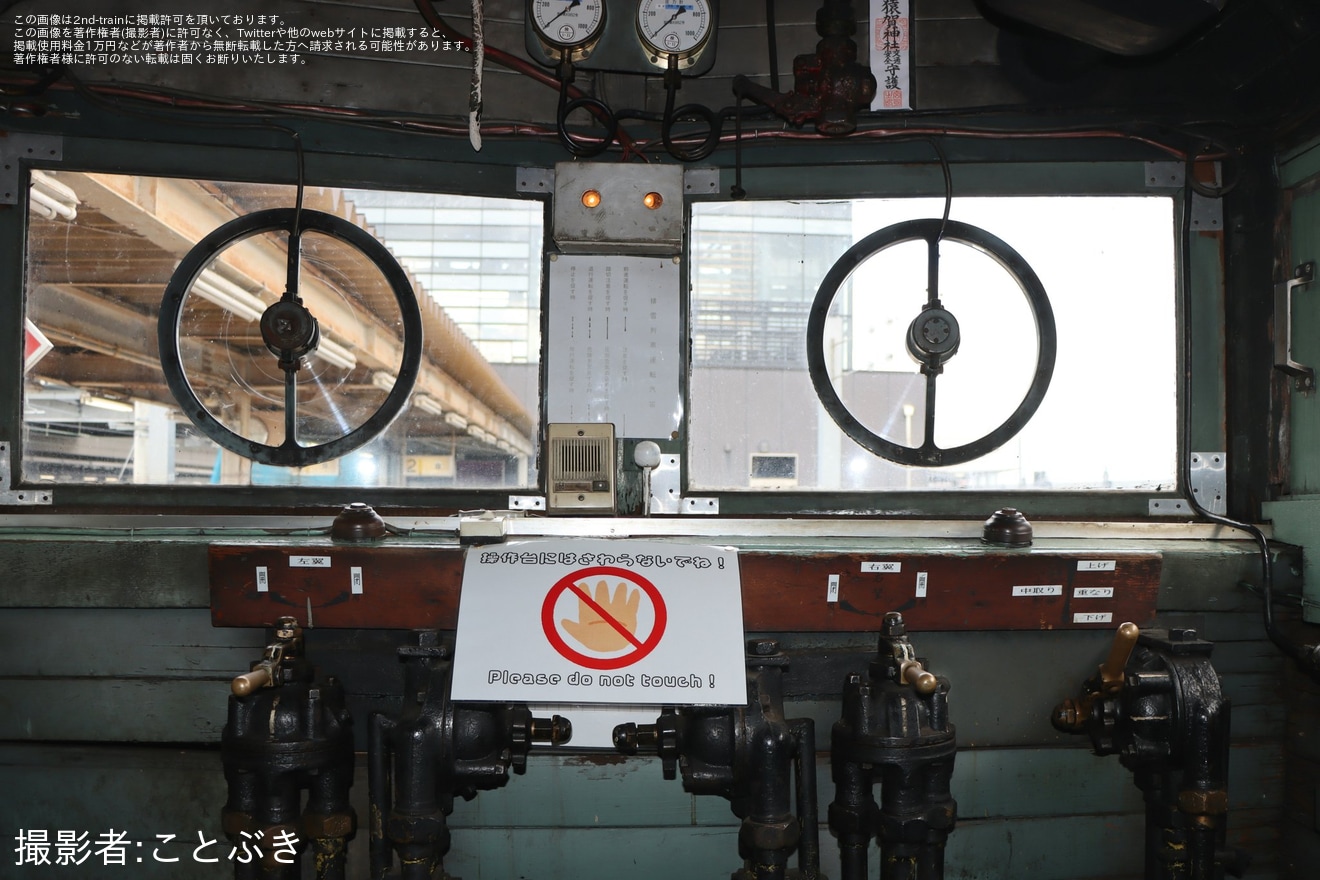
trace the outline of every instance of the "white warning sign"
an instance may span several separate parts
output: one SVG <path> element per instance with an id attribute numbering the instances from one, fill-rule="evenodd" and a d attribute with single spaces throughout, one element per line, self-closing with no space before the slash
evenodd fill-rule
<path id="1" fill-rule="evenodd" d="M 452 695 L 457 700 L 523 700 L 531 702 L 737 704 L 746 702 L 741 593 L 736 551 L 730 548 L 640 541 L 533 539 L 468 550 L 459 607 Z"/>

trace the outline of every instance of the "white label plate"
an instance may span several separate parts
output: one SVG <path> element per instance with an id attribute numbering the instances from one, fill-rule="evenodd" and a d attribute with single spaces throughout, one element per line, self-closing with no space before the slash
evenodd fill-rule
<path id="1" fill-rule="evenodd" d="M 1113 616 L 1112 612 L 1079 612 L 1073 614 L 1073 622 L 1076 624 L 1104 624 L 1111 623 Z"/>
<path id="2" fill-rule="evenodd" d="M 1063 589 L 1062 585 L 1025 585 L 1012 587 L 1012 597 L 1061 596 Z"/>
<path id="3" fill-rule="evenodd" d="M 331 557 L 327 555 L 320 556 L 302 555 L 289 556 L 289 561 L 290 567 L 301 568 L 327 568 L 331 567 Z"/>
<path id="4" fill-rule="evenodd" d="M 1095 572 L 1116 570 L 1116 560 L 1079 560 L 1077 564 L 1077 571 Z"/>
<path id="5" fill-rule="evenodd" d="M 900 573 L 902 563 L 899 561 L 874 561 L 861 563 L 861 571 L 864 573 Z"/>
<path id="6" fill-rule="evenodd" d="M 1114 592 L 1114 588 L 1110 587 L 1074 587 L 1073 598 L 1084 599 L 1113 598 Z"/>

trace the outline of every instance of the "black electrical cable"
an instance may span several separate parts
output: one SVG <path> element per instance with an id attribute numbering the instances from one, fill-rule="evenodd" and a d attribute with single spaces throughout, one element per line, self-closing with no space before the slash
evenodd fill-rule
<path id="1" fill-rule="evenodd" d="M 674 108 L 676 94 L 681 84 L 681 77 L 677 69 L 677 57 L 672 57 L 664 78 L 666 90 L 665 112 L 661 124 L 661 138 L 666 151 L 675 158 L 684 162 L 700 161 L 711 155 L 719 145 L 722 131 L 722 120 L 720 115 L 703 105 L 693 103 Z M 685 148 L 676 143 L 673 136 L 673 129 L 678 120 L 697 119 L 706 124 L 706 135 L 703 141 L 695 147 Z"/>
<path id="2" fill-rule="evenodd" d="M 735 159 L 735 180 L 730 192 L 730 197 L 735 200 L 742 200 L 746 198 L 746 191 L 742 185 L 743 164 L 742 159 L 742 117 L 743 97 L 739 95 L 735 107 L 735 137 L 734 141 Z"/>
<path id="3" fill-rule="evenodd" d="M 1195 193 L 1206 198 L 1222 198 L 1235 189 L 1240 180 L 1240 161 L 1235 150 L 1220 141 L 1206 139 L 1206 147 L 1198 151 L 1190 151 L 1187 166 L 1189 183 Z M 1193 164 L 1198 156 L 1206 155 L 1212 148 L 1227 159 L 1223 164 L 1225 179 L 1216 185 L 1212 186 L 1199 181 L 1191 174 Z"/>
<path id="4" fill-rule="evenodd" d="M 297 166 L 296 175 L 296 187 L 295 209 L 291 232 L 291 238 L 299 238 L 301 231 L 301 221 L 304 202 L 305 186 L 305 157 L 300 135 L 297 131 L 285 129 L 290 135 L 293 141 Z"/>
<path id="5" fill-rule="evenodd" d="M 568 91 L 572 78 L 571 65 L 562 73 L 557 112 L 556 131 L 561 144 L 575 157 L 586 158 L 597 156 L 609 148 L 618 135 L 618 119 L 604 102 L 592 97 L 582 96 L 569 100 Z M 568 128 L 568 116 L 580 109 L 585 109 L 603 124 L 605 132 L 598 138 L 585 137 L 571 133 Z"/>
<path id="6" fill-rule="evenodd" d="M 1258 526 L 1213 513 L 1202 505 L 1191 485 L 1191 409 L 1193 336 L 1190 317 L 1192 300 L 1191 283 L 1191 224 L 1193 188 L 1191 183 L 1193 169 L 1190 159 L 1186 164 L 1180 230 L 1182 253 L 1181 273 L 1183 308 L 1183 353 L 1184 363 L 1182 381 L 1183 410 L 1182 414 L 1179 482 L 1186 490 L 1186 497 L 1193 512 L 1202 519 L 1248 533 L 1259 547 L 1262 572 L 1261 587 L 1264 627 L 1269 638 L 1284 654 L 1294 660 L 1303 671 L 1315 680 L 1320 681 L 1320 645 L 1299 644 L 1288 638 L 1278 627 L 1274 615 L 1273 584 L 1273 568 L 1268 539 Z"/>
<path id="7" fill-rule="evenodd" d="M 927 138 L 928 141 L 936 153 L 939 160 L 944 181 L 945 199 L 939 234 L 937 240 L 942 240 L 950 217 L 953 192 L 950 163 L 944 150 L 936 138 Z"/>

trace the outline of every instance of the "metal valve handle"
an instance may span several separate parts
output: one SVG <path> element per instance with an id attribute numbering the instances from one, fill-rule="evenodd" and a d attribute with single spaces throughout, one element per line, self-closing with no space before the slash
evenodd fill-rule
<path id="1" fill-rule="evenodd" d="M 905 465 L 931 467 L 954 465 L 972 461 L 1002 446 L 1025 426 L 1041 404 L 1053 374 L 1057 348 L 1057 335 L 1052 309 L 1041 282 L 1026 261 L 1006 243 L 982 229 L 962 222 L 921 219 L 893 224 L 860 240 L 836 261 L 821 284 L 810 310 L 807 331 L 808 370 L 818 397 L 828 414 L 853 441 L 880 457 Z M 920 447 L 902 446 L 881 437 L 862 424 L 844 404 L 829 377 L 824 340 L 828 314 L 836 293 L 856 268 L 873 255 L 893 245 L 921 239 L 927 243 L 928 301 L 909 327 L 906 344 L 926 377 L 925 423 L 924 440 Z M 939 290 L 939 249 L 941 241 L 954 241 L 971 247 L 994 259 L 1015 281 L 1026 297 L 1035 323 L 1037 335 L 1037 357 L 1031 385 L 1013 413 L 1004 422 L 984 436 L 963 445 L 946 449 L 935 445 L 936 381 L 946 364 L 956 353 L 962 336 L 956 318 L 941 304 Z"/>
<path id="2" fill-rule="evenodd" d="M 182 410 L 199 430 L 226 450 L 263 464 L 290 467 L 302 467 L 331 460 L 361 447 L 385 431 L 404 408 L 420 371 L 423 342 L 422 318 L 410 278 L 383 243 L 353 223 L 325 212 L 279 208 L 247 214 L 220 226 L 200 241 L 181 261 L 165 290 L 158 320 L 158 342 L 161 364 L 168 387 Z M 297 295 L 300 239 L 307 231 L 323 234 L 353 247 L 378 268 L 389 285 L 400 310 L 403 333 L 403 349 L 396 381 L 377 410 L 362 425 L 335 439 L 311 446 L 298 443 L 297 376 L 302 356 L 315 351 L 320 339 L 319 325 Z M 288 285 L 283 298 L 268 308 L 259 322 L 263 340 L 285 374 L 284 405 L 284 442 L 277 446 L 260 443 L 235 433 L 213 415 L 197 395 L 182 366 L 179 335 L 185 298 L 196 280 L 222 250 L 252 236 L 279 231 L 289 232 Z"/>
<path id="3" fill-rule="evenodd" d="M 235 696 L 242 697 L 262 688 L 277 686 L 281 681 L 280 669 L 286 662 L 295 660 L 301 653 L 303 636 L 301 627 L 293 617 L 280 617 L 274 628 L 274 641 L 266 646 L 262 659 L 254 664 L 249 672 L 238 675 L 231 681 L 231 691 Z"/>
<path id="4" fill-rule="evenodd" d="M 1074 733 L 1083 730 L 1097 700 L 1118 694 L 1126 682 L 1126 668 L 1140 635 L 1140 629 L 1133 622 L 1124 622 L 1117 629 L 1106 660 L 1100 665 L 1097 676 L 1084 684 L 1083 693 L 1080 698 L 1067 698 L 1055 708 L 1052 719 L 1055 728 L 1064 732 Z"/>

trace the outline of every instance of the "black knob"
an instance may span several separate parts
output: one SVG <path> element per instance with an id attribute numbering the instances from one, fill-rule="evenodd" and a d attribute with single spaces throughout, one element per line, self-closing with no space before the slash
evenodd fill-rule
<path id="1" fill-rule="evenodd" d="M 1033 529 L 1021 512 L 1013 508 L 1005 508 L 996 511 L 985 523 L 982 538 L 983 543 L 1013 547 L 1031 546 L 1033 539 Z"/>

